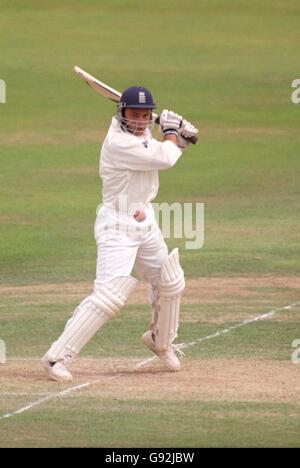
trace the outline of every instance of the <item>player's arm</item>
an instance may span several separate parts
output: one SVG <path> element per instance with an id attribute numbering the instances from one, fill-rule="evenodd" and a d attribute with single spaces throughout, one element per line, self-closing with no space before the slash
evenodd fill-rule
<path id="1" fill-rule="evenodd" d="M 160 131 L 163 135 L 163 143 L 153 139 L 147 141 L 143 141 L 132 136 L 124 132 L 113 137 L 109 143 L 109 153 L 113 156 L 110 159 L 110 164 L 119 169 L 127 169 L 140 171 L 153 170 L 164 170 L 173 167 L 182 154 L 182 151 L 187 145 L 184 138 L 184 130 L 180 129 L 183 121 L 182 117 L 171 111 L 165 110 L 160 115 Z"/>
<path id="2" fill-rule="evenodd" d="M 140 139 L 134 138 L 130 135 L 123 133 L 124 134 L 119 134 L 117 138 L 113 138 L 108 145 L 104 145 L 104 160 L 110 165 L 118 169 L 142 171 L 153 170 L 164 170 L 170 168 L 175 165 L 182 153 L 177 144 L 168 139 L 162 142 L 155 139 L 152 139 L 148 141 L 143 141 Z"/>
<path id="3" fill-rule="evenodd" d="M 163 141 L 170 141 L 176 145 L 176 146 L 180 146 L 178 144 L 178 140 L 177 135 L 166 135 L 163 137 Z"/>

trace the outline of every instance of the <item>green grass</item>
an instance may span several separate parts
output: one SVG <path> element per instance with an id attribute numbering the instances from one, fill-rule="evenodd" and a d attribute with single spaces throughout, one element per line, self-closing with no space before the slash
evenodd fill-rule
<path id="1" fill-rule="evenodd" d="M 158 201 L 200 201 L 205 203 L 205 245 L 200 251 L 185 251 L 183 262 L 187 275 L 246 275 L 255 273 L 298 274 L 299 192 L 299 108 L 290 102 L 291 82 L 295 77 L 294 57 L 297 52 L 297 27 L 300 9 L 296 1 L 268 3 L 224 2 L 188 1 L 183 5 L 169 1 L 147 5 L 133 0 L 126 2 L 91 1 L 85 2 L 44 2 L 42 7 L 36 2 L 4 2 L 0 24 L 3 47 L 0 74 L 7 84 L 7 103 L 0 108 L 1 167 L 0 186 L 1 214 L 1 244 L 4 255 L 0 280 L 7 282 L 35 282 L 92 279 L 94 275 L 94 246 L 92 227 L 101 189 L 98 178 L 98 151 L 115 106 L 94 93 L 80 82 L 71 71 L 76 63 L 119 89 L 140 82 L 150 87 L 160 108 L 173 107 L 199 125 L 201 133 L 200 144 L 188 150 L 174 169 L 161 173 L 161 186 Z M 148 22 L 139 20 L 146 13 Z M 178 40 L 178 30 L 185 41 Z"/>
<path id="2" fill-rule="evenodd" d="M 93 231 L 96 209 L 101 200 L 101 186 L 98 174 L 99 150 L 116 106 L 88 89 L 72 72 L 74 65 L 80 66 L 120 91 L 131 84 L 142 84 L 152 91 L 159 110 L 169 107 L 184 115 L 200 127 L 200 143 L 189 148 L 174 168 L 161 173 L 158 202 L 205 202 L 205 243 L 201 250 L 185 250 L 185 240 L 167 239 L 169 247 L 179 246 L 186 277 L 299 276 L 300 191 L 299 187 L 300 107 L 291 103 L 291 84 L 298 74 L 300 5 L 298 1 L 194 0 L 154 0 L 149 3 L 136 0 L 42 0 L 2 0 L 0 26 L 1 55 L 0 78 L 6 81 L 7 102 L 0 107 L 0 284 L 23 285 L 42 283 L 92 282 L 95 274 L 95 247 Z M 189 446 L 299 446 L 299 404 L 295 402 L 218 402 L 161 400 L 104 398 L 81 394 L 76 397 L 50 403 L 0 423 L 0 446 Z M 0 339 L 5 339 L 9 357 L 39 357 L 62 329 L 67 318 L 77 303 L 73 296 L 61 303 L 53 291 L 45 302 L 30 292 L 27 297 L 3 293 L 0 309 Z M 298 337 L 299 309 L 295 309 L 291 319 L 255 323 L 187 349 L 187 362 L 223 359 L 267 359 L 279 364 L 290 363 L 291 341 Z M 224 297 L 223 303 L 183 305 L 179 341 L 189 342 L 240 322 L 244 319 L 299 300 L 296 289 L 258 289 L 255 299 L 241 298 L 236 304 Z M 85 348 L 83 356 L 103 358 L 114 357 L 149 357 L 138 340 L 149 319 L 147 307 L 130 305 Z M 1 411 L 14 410 L 28 402 L 28 397 L 0 399 Z M 22 374 L 15 391 L 21 391 L 28 379 Z M 41 392 L 46 382 L 41 380 Z"/>
<path id="3" fill-rule="evenodd" d="M 203 342 L 189 348 L 186 352 L 189 358 L 204 359 L 215 359 L 221 355 L 225 358 L 263 358 L 284 361 L 289 361 L 291 354 L 291 344 L 295 336 L 299 320 L 299 310 L 292 320 L 280 322 L 273 321 L 259 322 L 242 327 L 218 337 L 217 346 L 214 339 Z M 1 333 L 5 338 L 7 349 L 7 357 L 13 359 L 23 355 L 24 349 L 28 358 L 42 355 L 46 350 L 47 345 L 54 341 L 61 333 L 67 320 L 77 304 L 69 304 L 33 305 L 29 306 L 19 305 L 12 306 L 12 299 L 8 304 L 1 305 L 0 312 L 2 316 L 1 327 Z M 139 305 L 135 306 L 131 305 L 126 307 L 114 320 L 109 322 L 89 343 L 82 352 L 81 356 L 103 358 L 127 356 L 132 358 L 149 356 L 149 352 L 140 344 L 140 336 L 147 327 L 149 317 L 148 306 Z M 245 319 L 260 315 L 272 309 L 254 303 L 251 308 L 241 305 L 237 307 L 225 303 L 224 305 L 183 305 L 181 312 L 181 325 L 177 341 L 187 343 L 239 324 Z M 229 320 L 226 316 L 234 311 L 237 316 L 235 320 Z M 185 317 L 194 316 L 192 321 Z M 223 316 L 224 322 L 218 323 Z M 19 328 L 18 337 L 15 332 Z M 199 317 L 197 322 L 194 317 Z"/>
<path id="4" fill-rule="evenodd" d="M 13 434 L 9 422 L 1 423 L 6 433 L 6 437 L 18 435 L 21 445 L 36 447 L 78 446 L 78 440 L 80 447 L 225 447 L 299 447 L 299 408 L 296 412 L 290 404 L 274 405 L 269 403 L 255 404 L 250 402 L 236 403 L 205 403 L 198 401 L 169 402 L 122 400 L 107 400 L 101 403 L 98 399 L 82 399 L 86 411 L 84 415 L 78 411 L 76 398 L 66 400 L 47 405 L 43 412 L 34 411 L 31 415 L 20 415 Z M 34 425 L 34 433 L 30 428 Z M 13 446 L 10 441 L 7 446 Z"/>

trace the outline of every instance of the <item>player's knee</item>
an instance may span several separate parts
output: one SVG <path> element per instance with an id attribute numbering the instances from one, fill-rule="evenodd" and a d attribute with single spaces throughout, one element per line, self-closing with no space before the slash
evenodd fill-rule
<path id="1" fill-rule="evenodd" d="M 130 276 L 123 276 L 117 277 L 105 282 L 100 282 L 96 280 L 94 284 L 94 293 L 90 296 L 90 300 L 95 304 L 97 308 L 103 312 L 111 318 L 114 317 L 115 313 L 123 307 L 129 296 L 135 287 L 138 281 L 134 278 Z"/>
<path id="2" fill-rule="evenodd" d="M 179 256 L 178 249 L 174 249 L 168 257 L 162 266 L 160 279 L 159 284 L 159 292 L 160 296 L 167 297 L 172 297 L 179 294 L 184 290 L 185 286 L 185 282 L 184 273 L 182 268 L 179 262 Z"/>

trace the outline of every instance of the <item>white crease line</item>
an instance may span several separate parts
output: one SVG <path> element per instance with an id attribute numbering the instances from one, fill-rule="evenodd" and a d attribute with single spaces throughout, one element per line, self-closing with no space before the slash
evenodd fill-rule
<path id="1" fill-rule="evenodd" d="M 35 361 L 40 362 L 40 358 L 38 358 L 34 356 L 35 357 L 28 357 L 24 358 L 20 357 L 10 357 L 6 359 L 6 363 L 11 362 L 30 362 Z M 81 359 L 85 361 L 99 361 L 99 359 L 98 358 L 94 358 L 82 356 Z M 108 357 L 107 359 L 109 359 Z"/>
<path id="2" fill-rule="evenodd" d="M 31 409 L 36 406 L 49 401 L 55 398 L 59 398 L 64 396 L 73 391 L 76 391 L 89 386 L 101 380 L 95 380 L 97 381 L 90 382 L 80 385 L 72 387 L 69 388 L 61 392 L 53 393 L 50 395 L 43 398 L 37 400 L 23 407 L 16 411 L 10 413 L 4 414 L 4 415 L 0 417 L 0 420 L 5 419 L 7 419 L 15 415 L 23 413 Z"/>
<path id="3" fill-rule="evenodd" d="M 54 393 L 52 392 L 0 392 L 0 398 L 6 396 L 29 396 L 27 395 L 46 396 L 51 395 Z"/>
<path id="4" fill-rule="evenodd" d="M 288 310 L 299 305 L 300 305 L 300 302 L 296 302 L 278 309 L 275 309 L 269 312 L 255 317 L 251 319 L 247 319 L 238 324 L 232 326 L 225 329 L 220 330 L 210 335 L 203 337 L 197 339 L 191 342 L 174 345 L 180 350 L 185 349 L 193 346 L 197 344 L 211 339 L 216 338 L 233 330 L 254 322 L 268 318 L 273 316 L 277 313 L 284 310 Z M 154 356 L 136 365 L 136 368 L 140 368 L 158 358 Z"/>
<path id="5" fill-rule="evenodd" d="M 195 340 L 187 344 L 183 343 L 180 347 L 180 349 L 185 349 L 194 345 L 201 342 L 218 337 L 223 334 L 227 333 L 233 330 L 251 323 L 268 318 L 275 315 L 275 314 L 284 310 L 288 310 L 300 305 L 300 302 L 296 302 L 281 308 L 275 309 L 267 313 L 258 316 L 251 319 L 247 319 L 240 323 L 227 328 L 216 332 L 212 334 Z M 85 388 L 100 382 L 102 381 L 98 379 L 96 380 L 72 387 L 60 392 L 54 393 L 43 398 L 37 400 L 13 412 L 5 414 L 0 417 L 0 421 L 4 419 L 7 419 L 15 415 L 23 413 L 33 408 L 49 401 L 55 398 L 60 398 L 70 393 Z M 134 367 L 137 369 L 144 366 L 158 357 L 154 356 L 139 363 Z M 111 377 L 109 380 L 113 379 L 118 378 L 124 375 L 122 372 Z"/>
<path id="6" fill-rule="evenodd" d="M 41 398 L 13 412 L 4 414 L 0 417 L 0 421 L 4 419 L 7 419 L 15 415 L 23 413 L 35 407 L 54 399 L 55 398 L 59 398 L 63 397 L 69 393 L 77 391 L 90 386 L 102 382 L 98 379 L 96 380 L 72 387 L 60 392 L 54 393 L 49 394 L 43 398 Z M 126 374 L 122 373 L 117 374 L 107 379 L 112 380 L 121 377 Z"/>

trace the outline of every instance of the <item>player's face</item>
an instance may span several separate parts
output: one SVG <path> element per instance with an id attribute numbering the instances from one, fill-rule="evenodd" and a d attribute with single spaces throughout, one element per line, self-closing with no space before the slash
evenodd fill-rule
<path id="1" fill-rule="evenodd" d="M 128 129 L 134 134 L 138 136 L 143 135 L 145 130 L 148 126 L 151 118 L 151 109 L 128 108 L 125 111 L 125 116 L 124 116 L 127 120 L 126 124 Z"/>

